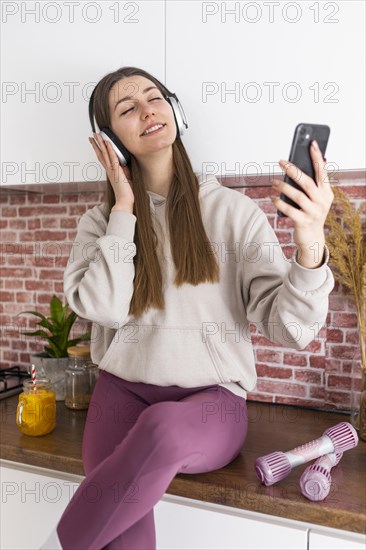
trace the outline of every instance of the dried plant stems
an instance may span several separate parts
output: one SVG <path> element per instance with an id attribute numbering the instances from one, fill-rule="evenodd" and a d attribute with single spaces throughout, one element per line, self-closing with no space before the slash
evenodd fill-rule
<path id="1" fill-rule="evenodd" d="M 362 226 L 361 213 L 366 205 L 364 200 L 357 209 L 352 205 L 346 193 L 339 188 L 331 186 L 335 196 L 332 207 L 326 220 L 326 226 L 329 226 L 329 230 L 326 234 L 326 242 L 331 254 L 330 262 L 332 266 L 335 279 L 351 291 L 349 298 L 356 306 L 361 352 L 361 368 L 366 374 L 366 351 L 365 346 L 366 324 L 366 242 Z"/>

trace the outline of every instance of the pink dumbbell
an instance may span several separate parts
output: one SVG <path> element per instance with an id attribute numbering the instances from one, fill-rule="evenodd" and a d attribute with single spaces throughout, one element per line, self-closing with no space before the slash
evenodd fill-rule
<path id="1" fill-rule="evenodd" d="M 341 453 L 354 447 L 358 444 L 358 437 L 356 432 L 350 423 L 342 422 L 324 431 L 321 437 L 285 453 L 280 451 L 271 453 L 267 455 L 257 458 L 255 465 L 255 472 L 260 481 L 267 486 L 269 486 L 285 478 L 291 471 L 295 467 L 329 453 Z"/>
<path id="2" fill-rule="evenodd" d="M 322 501 L 329 493 L 331 485 L 331 479 L 330 470 L 338 464 L 344 453 L 330 453 L 320 457 L 311 465 L 306 468 L 300 479 L 300 487 L 303 495 L 310 500 L 315 501 Z"/>

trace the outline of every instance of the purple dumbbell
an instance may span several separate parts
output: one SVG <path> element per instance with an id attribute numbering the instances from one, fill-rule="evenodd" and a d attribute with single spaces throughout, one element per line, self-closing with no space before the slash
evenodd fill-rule
<path id="1" fill-rule="evenodd" d="M 271 453 L 267 455 L 257 458 L 255 465 L 255 472 L 260 481 L 267 486 L 269 486 L 285 478 L 291 471 L 295 467 L 329 453 L 341 453 L 355 447 L 358 443 L 358 437 L 356 432 L 350 423 L 342 422 L 326 430 L 321 437 L 285 453 L 280 451 Z"/>
<path id="2" fill-rule="evenodd" d="M 330 470 L 338 464 L 344 453 L 330 453 L 320 457 L 311 465 L 306 468 L 300 479 L 300 487 L 303 495 L 311 501 L 322 501 L 329 493 L 331 485 L 331 479 Z"/>

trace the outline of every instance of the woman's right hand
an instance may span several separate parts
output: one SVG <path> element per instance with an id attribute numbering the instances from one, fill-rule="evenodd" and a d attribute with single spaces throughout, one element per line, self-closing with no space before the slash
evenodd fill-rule
<path id="1" fill-rule="evenodd" d="M 116 201 L 115 206 L 130 207 L 132 208 L 134 203 L 134 197 L 131 185 L 133 185 L 129 168 L 126 166 L 121 166 L 118 158 L 110 142 L 104 141 L 100 134 L 93 134 L 99 145 L 99 148 L 93 139 L 89 138 L 90 143 L 91 143 L 99 161 L 105 169 L 114 191 Z"/>

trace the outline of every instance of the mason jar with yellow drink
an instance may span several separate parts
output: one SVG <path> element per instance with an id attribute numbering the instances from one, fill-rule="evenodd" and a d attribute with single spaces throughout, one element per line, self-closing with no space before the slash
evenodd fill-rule
<path id="1" fill-rule="evenodd" d="M 56 425 L 56 396 L 49 379 L 45 378 L 37 378 L 36 384 L 31 380 L 25 380 L 23 383 L 23 392 L 19 394 L 16 416 L 16 422 L 18 427 L 22 433 L 32 436 L 39 436 L 44 435 L 52 431 Z"/>

